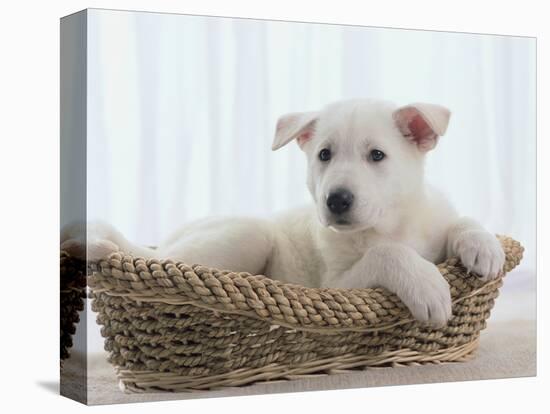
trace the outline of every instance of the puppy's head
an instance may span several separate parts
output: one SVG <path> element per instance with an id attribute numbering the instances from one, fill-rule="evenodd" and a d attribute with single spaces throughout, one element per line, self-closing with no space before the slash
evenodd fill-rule
<path id="1" fill-rule="evenodd" d="M 356 231 L 376 226 L 395 206 L 405 202 L 414 192 L 422 191 L 424 155 L 435 147 L 439 137 L 445 133 L 451 113 L 443 106 L 421 103 L 398 107 L 386 102 L 367 100 L 353 100 L 334 103 L 320 111 L 288 114 L 281 117 L 278 122 L 272 148 L 276 150 L 295 139 L 306 155 L 308 162 L 308 172 L 307 185 L 315 201 L 320 222 L 336 231 Z"/>

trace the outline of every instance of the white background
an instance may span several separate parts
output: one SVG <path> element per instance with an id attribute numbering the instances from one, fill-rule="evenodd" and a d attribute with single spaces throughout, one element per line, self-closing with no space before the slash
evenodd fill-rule
<path id="1" fill-rule="evenodd" d="M 59 1 L 55 6 L 22 2 L 2 10 L 0 29 L 3 55 L 0 80 L 2 95 L 2 187 L 4 195 L 2 209 L 3 294 L 0 302 L 2 307 L 3 404 L 14 410 L 44 409 L 75 412 L 81 408 L 75 403 L 61 398 L 51 391 L 51 383 L 58 378 L 58 208 L 58 132 L 59 17 L 87 6 L 152 9 L 179 12 L 419 28 L 539 36 L 538 137 L 548 136 L 548 124 L 541 115 L 548 113 L 548 79 L 543 73 L 549 73 L 548 37 L 544 15 L 537 2 L 524 1 L 509 8 L 501 2 L 383 2 L 371 7 L 364 3 L 353 5 L 343 1 L 325 6 L 316 2 L 280 2 L 276 3 L 188 1 L 180 4 L 163 1 Z M 201 410 L 225 410 L 279 412 L 283 410 L 312 410 L 332 412 L 345 408 L 352 410 L 387 410 L 390 402 L 392 411 L 455 412 L 490 410 L 496 412 L 534 411 L 544 400 L 543 389 L 548 388 L 548 360 L 543 344 L 547 336 L 544 300 L 539 300 L 538 360 L 539 374 L 537 378 L 429 385 L 285 395 L 159 403 L 116 407 L 122 412 Z M 547 143 L 541 138 L 538 145 L 539 168 L 539 212 L 548 210 L 548 199 L 542 191 L 545 182 Z M 546 274 L 542 256 L 547 245 L 543 232 L 539 231 L 539 274 Z M 539 299 L 548 293 L 546 281 L 541 276 L 538 281 Z M 537 227 L 542 230 L 548 221 L 540 214 Z M 95 407 L 94 411 L 111 412 L 111 407 Z"/>
<path id="2" fill-rule="evenodd" d="M 460 213 L 475 218 L 492 231 L 513 236 L 525 245 L 526 253 L 521 268 L 535 274 L 535 39 L 528 38 L 251 20 L 154 13 L 137 13 L 91 10 L 88 16 L 88 220 L 101 219 L 113 224 L 132 241 L 145 245 L 156 245 L 180 225 L 203 216 L 222 215 L 264 216 L 311 201 L 306 186 L 306 162 L 297 145 L 292 144 L 272 154 L 270 149 L 277 118 L 284 113 L 319 109 L 332 101 L 353 98 L 383 98 L 403 105 L 414 102 L 430 102 L 447 106 L 453 113 L 448 131 L 434 152 L 428 153 L 427 179 L 446 193 Z"/>

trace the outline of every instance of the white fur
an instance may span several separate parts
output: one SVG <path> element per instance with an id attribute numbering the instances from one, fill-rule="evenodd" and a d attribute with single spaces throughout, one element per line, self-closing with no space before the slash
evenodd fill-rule
<path id="1" fill-rule="evenodd" d="M 415 104 L 399 108 L 387 102 L 366 100 L 336 102 L 318 112 L 296 113 L 283 116 L 278 123 L 272 149 L 277 149 L 296 138 L 308 161 L 307 185 L 314 200 L 314 205 L 290 211 L 269 221 L 249 218 L 211 218 L 191 223 L 179 230 L 155 250 L 133 245 L 108 224 L 96 223 L 88 226 L 88 260 L 98 260 L 117 248 L 138 255 L 169 258 L 220 268 L 265 275 L 288 282 L 309 286 L 353 288 L 381 286 L 397 294 L 418 320 L 437 326 L 444 325 L 451 315 L 451 299 L 448 285 L 434 264 L 450 256 L 459 256 L 467 268 L 486 280 L 496 277 L 504 265 L 504 254 L 496 238 L 471 219 L 460 218 L 442 195 L 424 182 L 424 154 L 436 145 L 438 139 L 446 130 L 450 112 L 439 105 Z M 327 195 L 338 188 L 346 188 L 354 194 L 353 206 L 345 215 L 345 223 L 328 210 Z M 62 233 L 62 246 L 82 256 L 83 230 L 73 226 Z M 329 162 L 321 162 L 317 156 L 322 148 L 331 148 L 332 157 Z M 375 162 L 368 156 L 374 148 L 387 154 L 383 161 Z"/>

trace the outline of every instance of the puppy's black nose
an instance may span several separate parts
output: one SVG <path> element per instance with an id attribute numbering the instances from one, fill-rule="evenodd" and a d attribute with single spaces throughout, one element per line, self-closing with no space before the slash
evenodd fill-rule
<path id="1" fill-rule="evenodd" d="M 342 214 L 349 210 L 352 206 L 354 197 L 352 193 L 345 189 L 340 189 L 331 193 L 327 199 L 327 206 L 332 213 L 338 215 Z"/>

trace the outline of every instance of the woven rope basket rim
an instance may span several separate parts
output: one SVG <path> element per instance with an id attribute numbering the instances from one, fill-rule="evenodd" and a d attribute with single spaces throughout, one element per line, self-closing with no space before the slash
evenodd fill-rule
<path id="1" fill-rule="evenodd" d="M 518 265 L 523 256 L 523 247 L 510 237 L 498 236 L 506 256 L 503 274 L 489 282 L 483 282 L 475 274 L 469 274 L 457 258 L 451 258 L 438 265 L 441 274 L 448 281 L 453 301 L 453 316 L 446 326 L 438 329 L 416 322 L 397 296 L 381 288 L 354 289 L 310 288 L 278 281 L 259 275 L 226 271 L 170 260 L 146 259 L 118 252 L 99 262 L 89 263 L 88 281 L 93 310 L 98 312 L 98 324 L 103 325 L 102 332 L 122 389 L 127 392 L 174 392 L 218 389 L 245 385 L 258 382 L 285 380 L 344 372 L 370 367 L 429 364 L 465 361 L 471 358 L 478 345 L 480 331 L 484 329 L 505 274 Z"/>
<path id="2" fill-rule="evenodd" d="M 94 292 L 102 292 L 112 296 L 120 296 L 138 302 L 152 302 L 170 305 L 190 305 L 222 313 L 237 314 L 298 330 L 331 333 L 389 329 L 414 320 L 405 306 L 396 295 L 381 288 L 347 289 L 336 288 L 312 288 L 281 282 L 264 276 L 241 272 L 222 271 L 200 265 L 190 265 L 169 259 L 147 259 L 117 252 L 98 263 L 91 263 L 92 274 L 89 278 L 89 285 Z M 500 287 L 503 276 L 517 266 L 522 259 L 523 249 L 520 243 L 509 237 L 497 235 L 505 252 L 506 260 L 502 275 L 486 284 L 473 274 L 469 274 L 457 258 L 450 258 L 437 266 L 450 285 L 453 305 L 470 297 Z"/>

